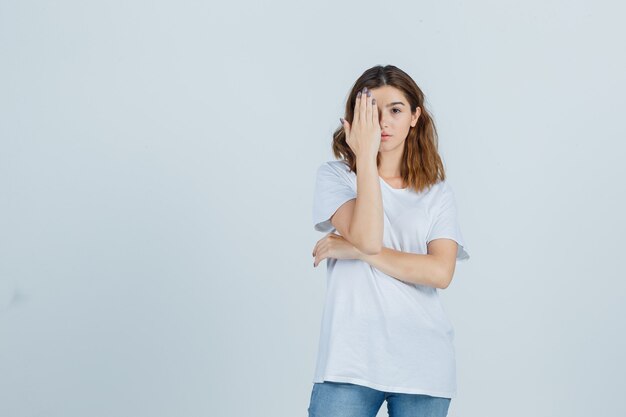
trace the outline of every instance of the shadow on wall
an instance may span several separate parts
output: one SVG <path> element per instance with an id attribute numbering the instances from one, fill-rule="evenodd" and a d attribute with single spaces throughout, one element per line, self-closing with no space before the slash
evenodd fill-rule
<path id="1" fill-rule="evenodd" d="M 27 295 L 12 284 L 6 280 L 3 283 L 0 279 L 0 315 L 7 312 L 10 309 L 20 304 L 25 303 L 28 299 Z"/>

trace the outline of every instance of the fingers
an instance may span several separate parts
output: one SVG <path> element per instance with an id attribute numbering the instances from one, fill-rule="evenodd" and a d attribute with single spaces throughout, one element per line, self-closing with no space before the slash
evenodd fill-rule
<path id="1" fill-rule="evenodd" d="M 328 233 L 322 239 L 318 240 L 318 241 L 314 247 L 312 254 L 312 256 L 316 256 L 316 253 L 320 248 L 323 242 L 324 243 L 328 238 L 332 238 L 332 236 L 339 236 L 335 234 L 334 231 L 332 231 Z"/>
<path id="2" fill-rule="evenodd" d="M 358 123 L 360 116 L 360 111 L 361 105 L 362 99 L 361 101 L 362 92 L 359 92 L 356 97 L 354 111 L 352 123 L 353 127 L 357 123 Z"/>
<path id="3" fill-rule="evenodd" d="M 317 242 L 313 251 L 314 260 L 313 264 L 315 268 L 322 260 L 326 258 L 328 250 L 327 249 L 327 245 L 328 237 L 334 232 L 331 232 L 323 238 Z"/>
<path id="4" fill-rule="evenodd" d="M 373 124 L 378 123 L 378 108 L 375 100 L 372 96 L 371 91 L 364 87 L 357 95 L 354 112 L 353 125 L 354 127 L 355 122 L 364 122 L 369 125 L 371 123 Z"/>
<path id="5" fill-rule="evenodd" d="M 313 264 L 315 268 L 323 259 L 327 258 L 326 257 L 326 251 L 323 249 L 325 248 L 319 248 L 316 252 L 316 253 Z"/>
<path id="6" fill-rule="evenodd" d="M 366 107 L 365 115 L 365 119 L 364 119 L 367 123 L 367 125 L 370 125 L 372 121 L 372 112 L 373 114 L 372 107 L 372 102 L 371 91 L 368 90 L 366 96 L 366 104 L 365 109 Z"/>
<path id="7" fill-rule="evenodd" d="M 321 240 L 319 240 L 316 244 L 313 249 L 312 256 L 314 257 L 316 256 L 316 252 L 318 251 L 320 243 L 321 243 L 323 239 Z"/>
<path id="8" fill-rule="evenodd" d="M 360 121 L 368 123 L 373 119 L 374 112 L 372 108 L 372 104 L 373 97 L 371 97 L 371 92 L 365 87 L 360 91 L 357 94 L 355 102 L 354 113 L 352 123 L 353 126 Z M 343 123 L 345 127 L 345 123 L 341 122 Z"/>
<path id="9" fill-rule="evenodd" d="M 375 126 L 379 124 L 380 123 L 379 120 L 378 108 L 376 102 L 376 101 L 372 96 L 372 124 Z"/>
<path id="10" fill-rule="evenodd" d="M 359 121 L 363 123 L 368 123 L 367 113 L 368 103 L 368 97 L 366 93 L 365 94 L 366 89 L 364 88 L 362 92 L 360 92 L 361 96 L 360 95 Z"/>

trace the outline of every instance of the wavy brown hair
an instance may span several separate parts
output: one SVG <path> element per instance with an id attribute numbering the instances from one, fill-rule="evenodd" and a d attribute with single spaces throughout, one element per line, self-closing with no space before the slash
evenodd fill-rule
<path id="1" fill-rule="evenodd" d="M 382 66 L 378 65 L 366 70 L 356 81 L 349 95 L 346 105 L 344 118 L 352 125 L 357 94 L 366 86 L 369 90 L 384 86 L 391 86 L 400 90 L 409 103 L 412 114 L 417 111 L 417 107 L 421 107 L 421 113 L 415 127 L 411 127 L 405 141 L 404 150 L 401 165 L 401 175 L 406 185 L 417 192 L 429 188 L 440 180 L 445 180 L 445 172 L 442 160 L 438 152 L 438 137 L 433 118 L 423 105 L 425 97 L 422 91 L 411 77 L 400 69 L 392 65 Z M 356 157 L 346 141 L 345 129 L 341 126 L 333 134 L 332 150 L 336 158 L 341 159 L 349 166 L 350 170 L 356 174 Z M 380 166 L 380 151 L 377 156 L 377 166 Z"/>

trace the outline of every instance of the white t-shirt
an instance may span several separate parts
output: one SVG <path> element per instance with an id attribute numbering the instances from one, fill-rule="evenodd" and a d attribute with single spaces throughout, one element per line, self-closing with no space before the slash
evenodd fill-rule
<path id="1" fill-rule="evenodd" d="M 442 307 L 437 289 L 429 286 L 408 283 L 390 276 L 361 260 L 327 258 L 327 283 L 325 304 L 321 324 L 317 361 L 313 382 L 331 381 L 352 383 L 387 392 L 423 394 L 453 399 L 456 395 L 456 369 L 453 327 Z M 437 238 L 454 239 L 458 244 L 457 260 L 470 259 L 457 220 L 455 199 L 450 185 L 443 180 L 418 194 L 410 188 L 394 189 L 379 176 L 384 213 L 384 229 L 383 246 L 405 252 L 427 255 L 427 242 Z M 343 161 L 327 161 L 318 168 L 313 203 L 313 221 L 315 230 L 322 232 L 336 231 L 329 219 L 342 204 L 356 197 L 356 176 Z"/>

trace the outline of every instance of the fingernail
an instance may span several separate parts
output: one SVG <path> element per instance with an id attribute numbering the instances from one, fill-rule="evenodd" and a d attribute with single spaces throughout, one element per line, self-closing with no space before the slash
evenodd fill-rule
<path id="1" fill-rule="evenodd" d="M 372 100 L 372 104 L 375 104 L 376 103 L 376 99 L 374 97 Z"/>
<path id="2" fill-rule="evenodd" d="M 370 97 L 371 95 L 371 91 L 368 90 L 367 92 L 367 96 Z"/>
<path id="3" fill-rule="evenodd" d="M 361 97 L 361 93 L 363 92 L 359 91 L 358 95 L 357 93 L 357 98 L 360 98 Z"/>
<path id="4" fill-rule="evenodd" d="M 344 122 L 344 119 L 340 117 L 339 119 L 341 124 L 345 123 Z"/>

